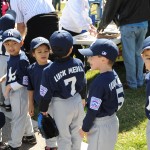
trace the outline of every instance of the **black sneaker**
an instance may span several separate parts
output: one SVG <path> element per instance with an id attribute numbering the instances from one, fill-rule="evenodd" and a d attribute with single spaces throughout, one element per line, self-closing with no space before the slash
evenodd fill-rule
<path id="1" fill-rule="evenodd" d="M 51 148 L 46 146 L 45 149 L 46 150 L 58 150 L 58 148 L 56 147 Z"/>
<path id="2" fill-rule="evenodd" d="M 22 141 L 23 143 L 27 143 L 33 145 L 37 144 L 37 143 L 35 135 L 31 135 L 33 136 L 23 136 Z"/>
<path id="3" fill-rule="evenodd" d="M 14 148 L 9 145 L 8 144 L 6 149 L 3 150 L 20 150 L 20 147 L 18 147 Z"/>
<path id="4" fill-rule="evenodd" d="M 2 102 L 0 102 L 0 106 L 4 107 L 5 104 Z"/>
<path id="5" fill-rule="evenodd" d="M 4 142 L 0 142 L 0 150 L 7 150 L 8 146 L 8 144 L 7 146 Z"/>
<path id="6" fill-rule="evenodd" d="M 9 112 L 11 111 L 11 105 L 6 105 L 4 106 L 6 111 Z"/>

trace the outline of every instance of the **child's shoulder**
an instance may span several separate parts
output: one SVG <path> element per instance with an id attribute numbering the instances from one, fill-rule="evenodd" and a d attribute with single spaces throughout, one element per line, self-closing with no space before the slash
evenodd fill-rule
<path id="1" fill-rule="evenodd" d="M 150 72 L 145 75 L 145 79 L 148 81 L 150 81 Z"/>
<path id="2" fill-rule="evenodd" d="M 83 64 L 81 60 L 78 58 L 73 58 L 73 61 L 79 64 Z"/>
<path id="3" fill-rule="evenodd" d="M 34 70 L 34 69 L 36 66 L 36 62 L 35 62 L 31 64 L 30 64 L 28 68 L 28 70 Z"/>
<path id="4" fill-rule="evenodd" d="M 116 78 L 118 78 L 118 77 L 117 73 L 113 70 L 114 71 L 110 71 L 103 73 L 98 74 L 94 81 L 96 82 L 94 83 L 102 83 L 99 85 L 106 85 L 108 82 L 108 84 L 113 80 Z"/>
<path id="5" fill-rule="evenodd" d="M 29 63 L 29 60 L 25 53 L 26 52 L 21 51 L 20 52 L 19 57 L 20 55 L 20 61 L 28 61 Z"/>

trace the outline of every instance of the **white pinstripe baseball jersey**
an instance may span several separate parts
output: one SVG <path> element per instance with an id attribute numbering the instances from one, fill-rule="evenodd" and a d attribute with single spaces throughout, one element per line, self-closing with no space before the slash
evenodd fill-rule
<path id="1" fill-rule="evenodd" d="M 16 23 L 20 23 L 24 22 L 26 24 L 29 19 L 36 15 L 45 13 L 54 12 L 55 10 L 52 4 L 52 0 L 10 0 L 10 3 L 12 10 L 16 11 L 17 16 L 16 19 Z"/>

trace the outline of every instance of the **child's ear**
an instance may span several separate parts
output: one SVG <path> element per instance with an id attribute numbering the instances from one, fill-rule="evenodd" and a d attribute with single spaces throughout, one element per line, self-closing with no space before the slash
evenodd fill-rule
<path id="1" fill-rule="evenodd" d="M 67 55 L 69 56 L 72 52 L 73 48 L 73 46 L 72 46 L 69 51 Z"/>
<path id="2" fill-rule="evenodd" d="M 35 57 L 35 53 L 33 52 L 31 52 L 32 57 Z"/>
<path id="3" fill-rule="evenodd" d="M 21 43 L 21 46 L 23 46 L 24 42 L 23 40 L 19 43 Z"/>
<path id="4" fill-rule="evenodd" d="M 142 52 L 141 55 L 142 59 L 144 59 L 144 56 Z"/>
<path id="5" fill-rule="evenodd" d="M 107 63 L 109 61 L 106 57 L 102 57 L 102 61 L 105 63 Z"/>

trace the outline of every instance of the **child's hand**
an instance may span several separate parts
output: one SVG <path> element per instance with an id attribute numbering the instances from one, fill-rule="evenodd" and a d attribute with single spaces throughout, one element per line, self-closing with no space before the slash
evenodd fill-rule
<path id="1" fill-rule="evenodd" d="M 4 76 L 0 78 L 0 83 L 4 82 L 6 78 L 6 76 Z"/>
<path id="2" fill-rule="evenodd" d="M 29 103 L 29 114 L 31 117 L 34 116 L 34 104 Z"/>
<path id="3" fill-rule="evenodd" d="M 82 127 L 79 131 L 80 136 L 83 138 L 85 138 L 87 135 L 87 133 L 82 130 Z"/>
<path id="4" fill-rule="evenodd" d="M 85 99 L 82 99 L 83 108 L 84 106 L 85 108 L 86 103 Z"/>
<path id="5" fill-rule="evenodd" d="M 11 89 L 11 87 L 9 83 L 6 87 L 4 95 L 5 98 L 8 98 L 9 97 L 9 93 Z"/>
<path id="6" fill-rule="evenodd" d="M 40 112 L 45 116 L 47 116 L 49 114 L 46 112 Z"/>

